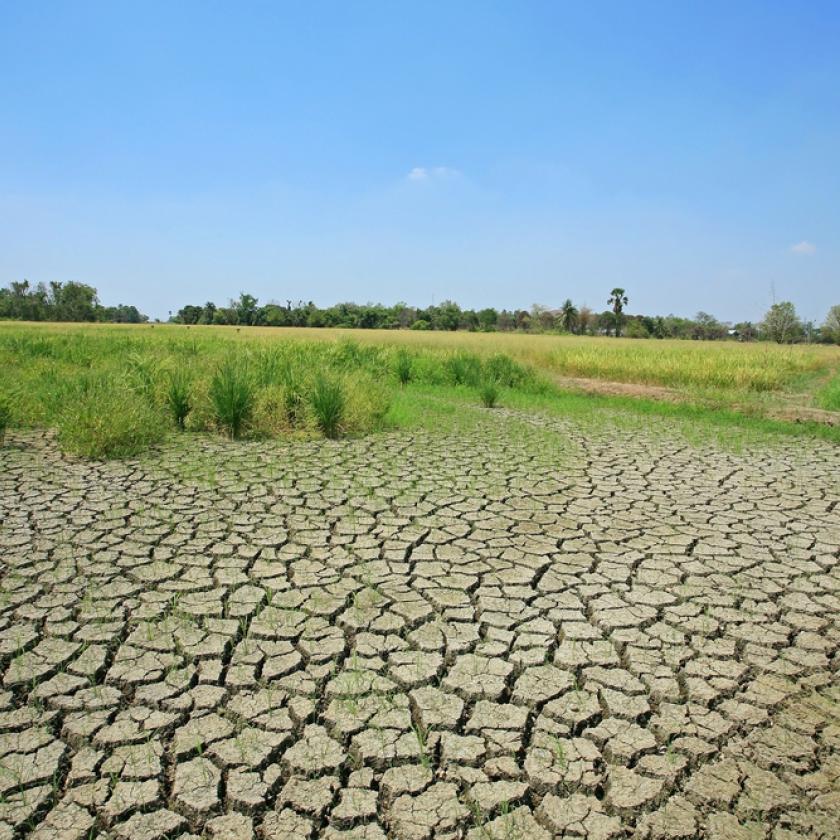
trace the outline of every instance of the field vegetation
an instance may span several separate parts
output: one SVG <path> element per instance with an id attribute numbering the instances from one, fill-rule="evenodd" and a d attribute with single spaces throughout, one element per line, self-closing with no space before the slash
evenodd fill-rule
<path id="1" fill-rule="evenodd" d="M 334 437 L 363 434 L 387 427 L 424 424 L 424 416 L 463 411 L 465 406 L 515 406 L 524 410 L 579 410 L 585 405 L 607 415 L 630 412 L 691 416 L 741 424 L 747 414 L 762 418 L 768 407 L 796 403 L 832 412 L 840 410 L 840 349 L 826 346 L 721 343 L 639 342 L 628 339 L 460 332 L 364 331 L 211 327 L 171 325 L 71 325 L 0 323 L 0 435 L 5 425 L 54 428 L 66 452 L 88 457 L 121 457 L 139 453 L 170 433 L 209 432 L 235 437 Z M 567 392 L 579 379 L 662 386 L 679 396 L 678 405 L 659 402 L 643 390 L 629 396 L 570 397 Z M 794 430 L 837 438 L 837 430 L 805 423 Z M 421 413 L 410 409 L 413 399 L 427 406 Z M 742 412 L 733 422 L 732 408 Z"/>
<path id="2" fill-rule="evenodd" d="M 359 343 L 345 337 L 332 341 L 258 339 L 216 329 L 188 331 L 177 327 L 144 328 L 31 326 L 5 324 L 0 331 L 0 385 L 10 424 L 57 428 L 59 442 L 67 452 L 90 457 L 118 457 L 138 453 L 171 431 L 215 432 L 235 438 L 282 435 L 336 437 L 370 432 L 383 426 L 395 390 L 415 384 L 462 387 L 475 393 L 476 403 L 501 387 L 538 391 L 546 386 L 527 366 L 503 354 L 479 354 L 463 350 L 409 348 Z"/>

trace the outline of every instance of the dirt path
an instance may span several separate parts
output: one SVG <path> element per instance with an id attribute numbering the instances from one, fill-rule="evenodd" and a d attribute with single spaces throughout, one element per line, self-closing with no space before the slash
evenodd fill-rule
<path id="1" fill-rule="evenodd" d="M 619 396 L 655 400 L 674 403 L 691 401 L 691 396 L 674 389 L 663 386 L 634 383 L 617 382 L 588 378 L 553 376 L 552 381 L 562 389 L 611 396 Z M 797 422 L 813 422 L 833 426 L 840 425 L 840 413 L 798 404 L 793 397 L 780 396 L 778 406 L 766 409 L 762 414 L 769 418 Z M 748 412 L 755 408 L 745 405 L 733 405 L 732 409 Z"/>

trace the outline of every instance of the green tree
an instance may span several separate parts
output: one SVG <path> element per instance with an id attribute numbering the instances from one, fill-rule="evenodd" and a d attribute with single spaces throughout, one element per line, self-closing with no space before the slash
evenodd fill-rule
<path id="1" fill-rule="evenodd" d="M 478 317 L 479 328 L 484 331 L 492 331 L 496 329 L 499 316 L 497 310 L 493 308 L 484 308 L 477 313 Z"/>
<path id="2" fill-rule="evenodd" d="M 751 341 L 755 339 L 757 334 L 756 326 L 749 321 L 735 323 L 733 327 L 739 341 Z"/>
<path id="3" fill-rule="evenodd" d="M 59 282 L 51 282 L 49 297 L 54 312 L 53 316 L 55 320 L 62 321 L 83 322 L 96 320 L 96 312 L 99 306 L 96 289 L 86 284 L 71 281 L 63 284 Z"/>
<path id="4" fill-rule="evenodd" d="M 632 338 L 649 338 L 649 332 L 642 320 L 638 318 L 630 318 L 626 332 L 627 337 Z"/>
<path id="5" fill-rule="evenodd" d="M 581 334 L 587 334 L 591 331 L 595 318 L 597 317 L 588 306 L 584 305 L 579 310 L 577 316 L 578 332 Z"/>
<path id="6" fill-rule="evenodd" d="M 190 325 L 199 323 L 199 321 L 202 315 L 202 307 L 194 305 L 187 305 L 178 310 L 174 320 L 180 323 Z"/>
<path id="7" fill-rule="evenodd" d="M 830 308 L 823 325 L 821 329 L 821 333 L 824 338 L 833 343 L 840 344 L 840 305 L 835 305 Z"/>
<path id="8" fill-rule="evenodd" d="M 398 328 L 407 328 L 416 318 L 416 309 L 403 302 L 398 302 L 392 309 L 392 318 Z"/>
<path id="9" fill-rule="evenodd" d="M 565 331 L 570 333 L 574 332 L 578 322 L 579 312 L 568 297 L 563 303 L 561 307 L 561 322 Z"/>
<path id="10" fill-rule="evenodd" d="M 213 323 L 217 325 L 235 325 L 239 323 L 238 318 L 238 313 L 236 308 L 232 306 L 230 307 L 221 307 L 216 309 L 214 313 L 214 319 Z"/>
<path id="11" fill-rule="evenodd" d="M 238 323 L 244 325 L 253 325 L 257 323 L 258 308 L 257 303 L 257 298 L 247 293 L 241 292 L 238 301 L 231 302 L 231 308 L 235 309 Z"/>
<path id="12" fill-rule="evenodd" d="M 764 316 L 762 323 L 762 332 L 766 338 L 779 343 L 791 343 L 802 335 L 802 324 L 798 317 L 793 302 L 785 301 L 773 305 Z"/>
<path id="13" fill-rule="evenodd" d="M 616 338 L 621 335 L 621 329 L 623 318 L 623 312 L 624 306 L 628 305 L 629 300 L 623 288 L 616 287 L 611 292 L 608 303 L 612 308 L 614 319 L 614 325 Z"/>
<path id="14" fill-rule="evenodd" d="M 447 330 L 452 331 L 457 330 L 461 320 L 461 310 L 458 304 L 450 300 L 445 300 L 438 307 L 434 308 L 433 327 L 438 330 Z"/>
<path id="15" fill-rule="evenodd" d="M 215 303 L 209 301 L 204 304 L 200 318 L 199 323 L 207 325 L 213 324 L 216 307 Z"/>
<path id="16" fill-rule="evenodd" d="M 47 292 L 42 283 L 32 288 L 27 279 L 22 281 L 12 281 L 7 289 L 0 290 L 0 317 L 32 321 L 50 320 L 53 316 Z"/>
<path id="17" fill-rule="evenodd" d="M 547 331 L 553 329 L 555 325 L 555 315 L 544 305 L 536 303 L 531 306 L 529 327 L 535 331 Z"/>
<path id="18" fill-rule="evenodd" d="M 701 311 L 695 315 L 695 323 L 692 337 L 701 340 L 712 340 L 722 338 L 725 333 L 725 327 L 713 316 L 705 312 Z"/>

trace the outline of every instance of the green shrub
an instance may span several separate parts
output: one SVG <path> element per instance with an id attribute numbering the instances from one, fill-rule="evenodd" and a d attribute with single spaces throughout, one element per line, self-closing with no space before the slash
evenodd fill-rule
<path id="1" fill-rule="evenodd" d="M 505 387 L 517 388 L 529 382 L 533 377 L 533 373 L 507 355 L 503 354 L 494 354 L 487 359 L 484 364 L 484 376 Z"/>
<path id="2" fill-rule="evenodd" d="M 480 384 L 482 377 L 482 363 L 480 358 L 475 354 L 459 352 L 447 357 L 446 366 L 450 381 L 455 385 L 467 385 L 475 388 Z"/>
<path id="3" fill-rule="evenodd" d="M 190 389 L 191 385 L 191 377 L 183 369 L 179 368 L 169 373 L 166 390 L 164 396 L 166 407 L 176 426 L 180 430 L 184 430 L 186 419 L 192 408 Z"/>
<path id="4" fill-rule="evenodd" d="M 407 384 L 412 379 L 412 369 L 413 367 L 411 354 L 404 348 L 400 348 L 396 353 L 395 362 L 395 371 L 398 381 L 403 385 Z"/>
<path id="5" fill-rule="evenodd" d="M 247 368 L 243 360 L 237 359 L 228 359 L 217 369 L 210 382 L 209 395 L 217 424 L 228 432 L 233 439 L 239 437 L 252 414 L 254 403 L 254 387 Z"/>
<path id="6" fill-rule="evenodd" d="M 479 389 L 480 398 L 483 405 L 488 408 L 492 408 L 497 404 L 499 393 L 498 385 L 493 381 L 489 379 L 482 383 Z"/>
<path id="7" fill-rule="evenodd" d="M 310 403 L 316 425 L 327 438 L 335 438 L 339 436 L 345 416 L 346 400 L 344 389 L 340 381 L 322 374 L 315 379 L 310 396 Z"/>
<path id="8" fill-rule="evenodd" d="M 0 446 L 4 445 L 7 427 L 9 426 L 11 419 L 11 410 L 8 402 L 4 397 L 0 396 Z"/>
<path id="9" fill-rule="evenodd" d="M 104 381 L 82 382 L 73 399 L 68 401 L 58 418 L 58 441 L 64 451 L 85 457 L 102 459 L 126 457 L 138 454 L 164 437 L 164 427 L 160 416 L 143 396 L 119 383 Z"/>

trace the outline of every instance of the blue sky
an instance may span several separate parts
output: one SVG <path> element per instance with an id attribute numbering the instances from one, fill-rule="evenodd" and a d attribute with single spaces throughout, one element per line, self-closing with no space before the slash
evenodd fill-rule
<path id="1" fill-rule="evenodd" d="M 803 316 L 820 321 L 840 296 L 840 11 L 837 2 L 565 3 L 85 2 L 7 2 L 0 6 L 0 280 L 79 280 L 96 286 L 104 303 L 131 302 L 160 318 L 188 302 L 223 301 L 245 289 L 263 300 L 310 299 L 323 305 L 343 300 L 428 303 L 450 297 L 467 306 L 529 307 L 535 301 L 556 307 L 567 296 L 601 310 L 613 285 L 628 289 L 631 312 L 692 314 L 701 309 L 730 320 L 759 319 L 774 294 L 794 301 Z"/>

